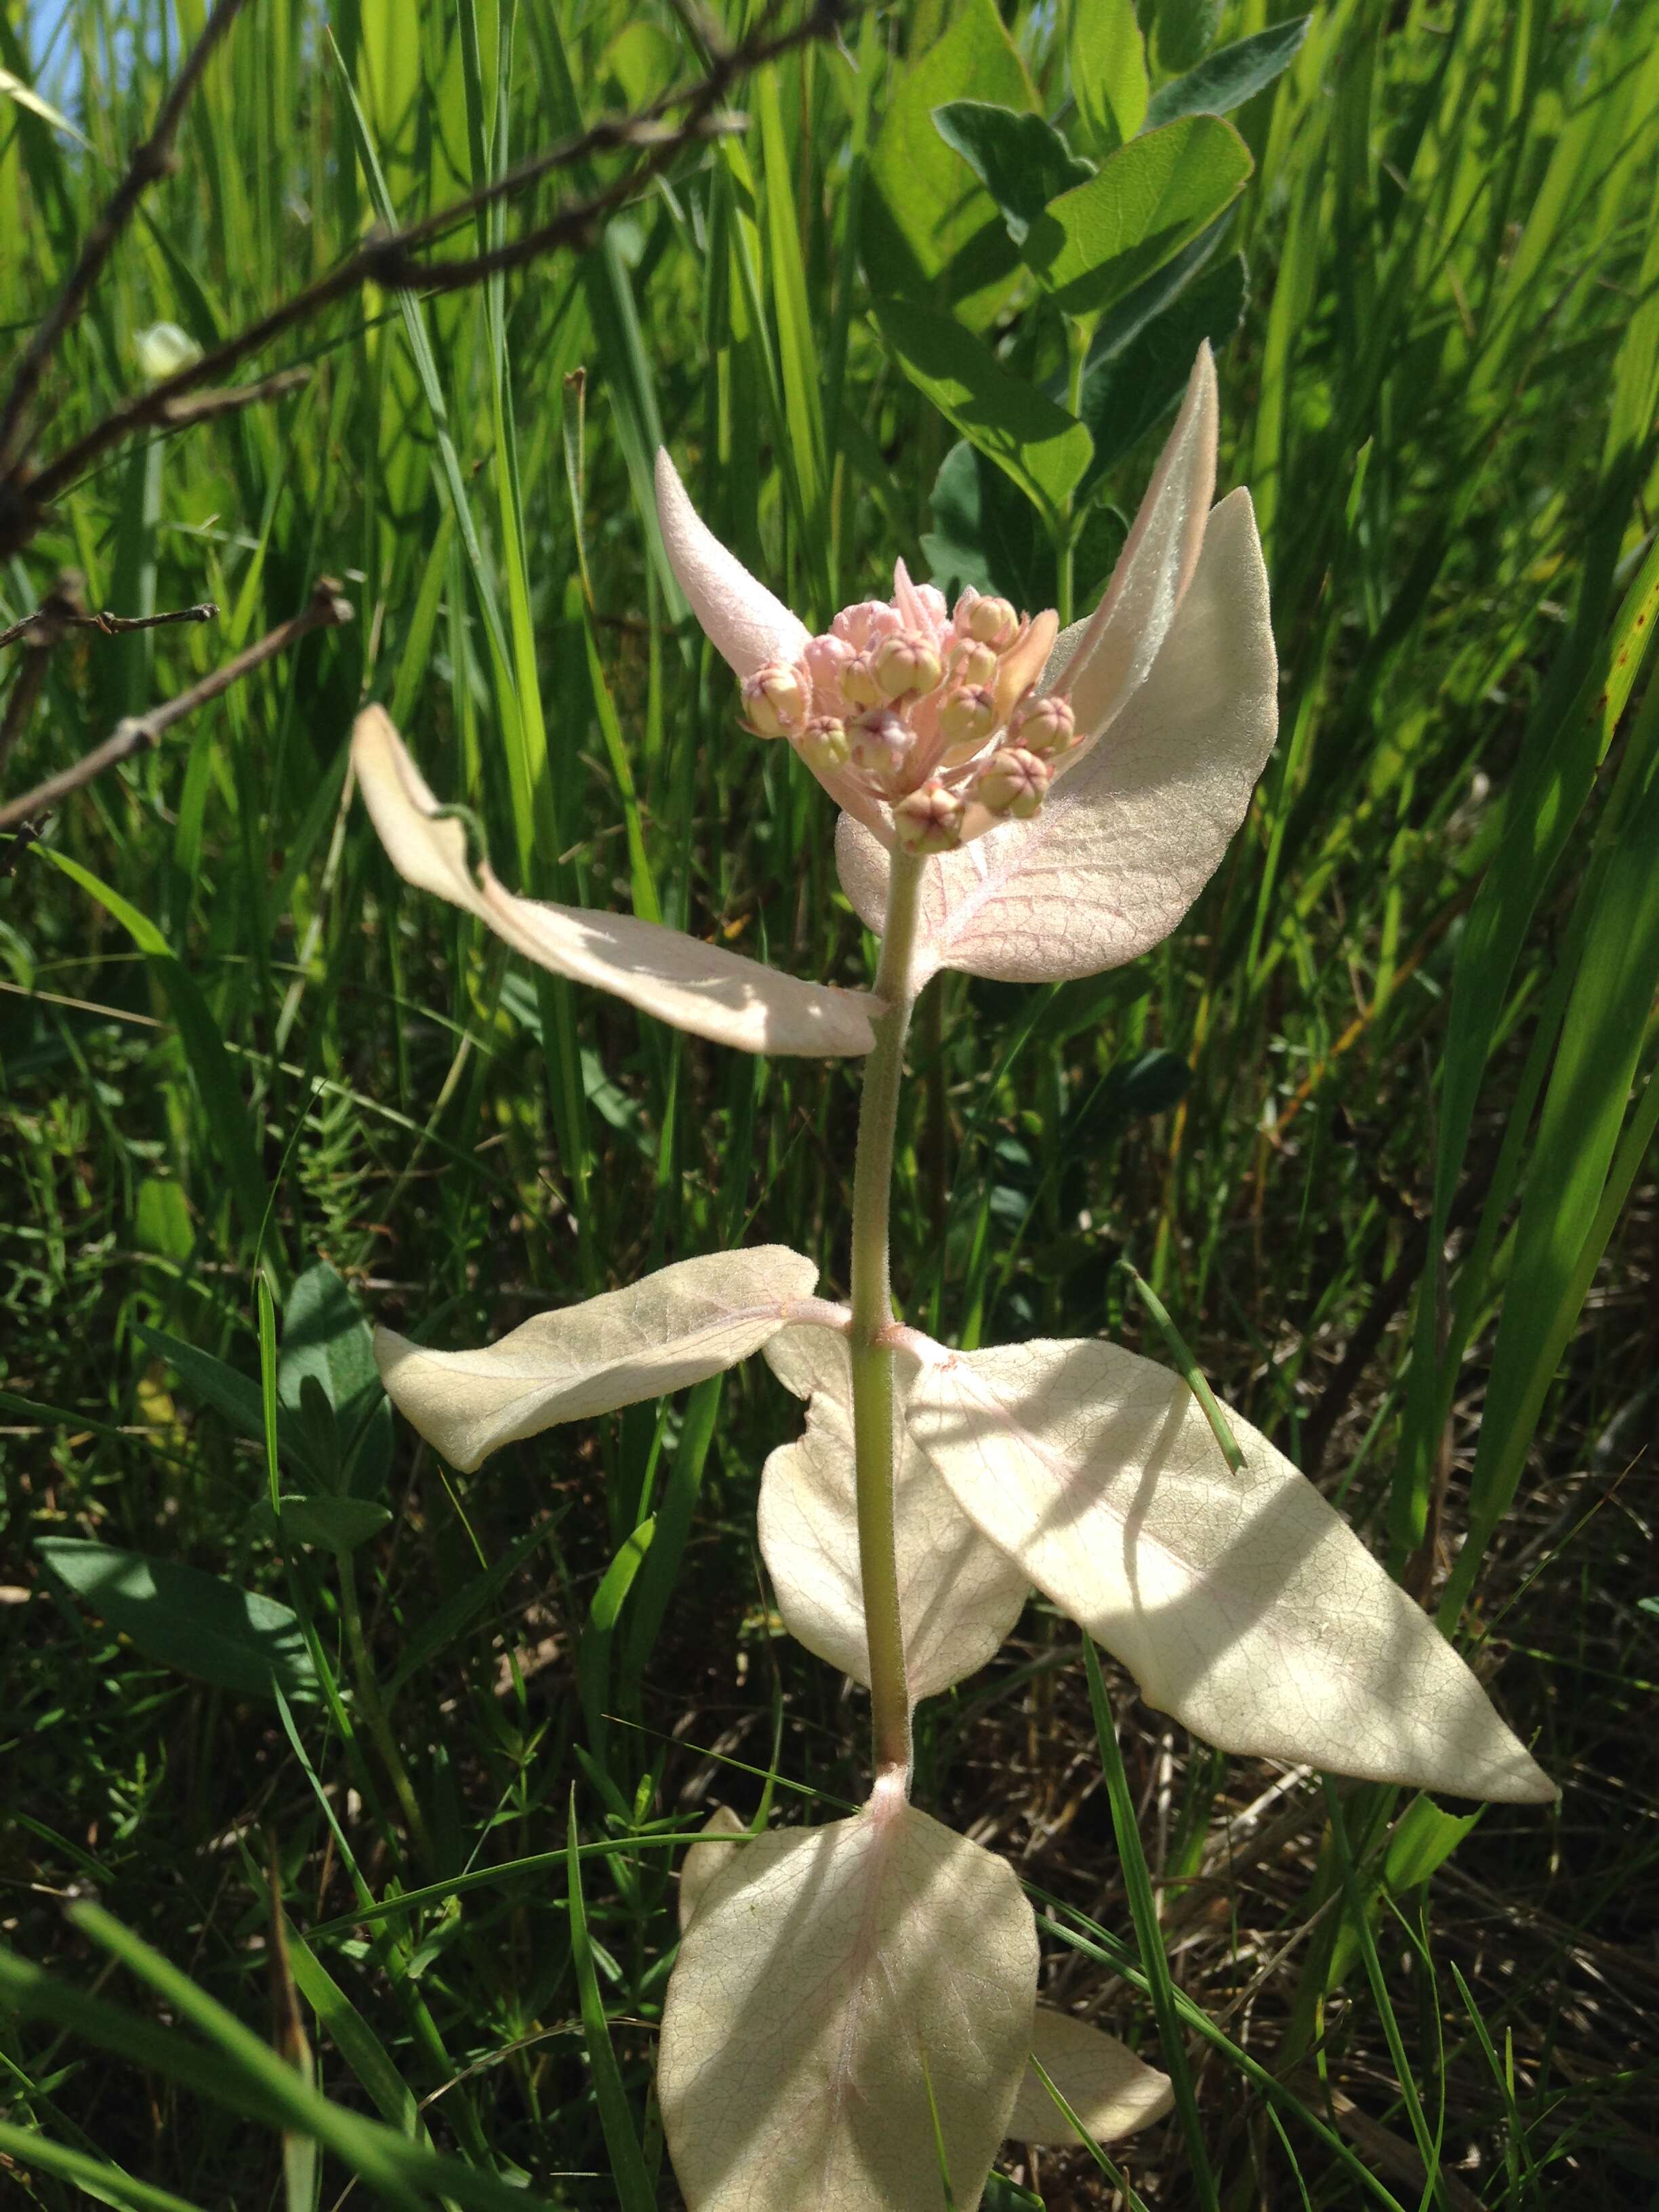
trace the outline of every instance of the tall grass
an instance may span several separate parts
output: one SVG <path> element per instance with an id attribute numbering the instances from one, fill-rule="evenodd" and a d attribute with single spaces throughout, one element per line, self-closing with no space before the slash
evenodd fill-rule
<path id="1" fill-rule="evenodd" d="M 737 730 L 727 672 L 702 646 L 665 568 L 647 498 L 659 439 L 712 526 L 816 620 L 884 586 L 895 554 L 923 574 L 930 491 L 953 436 L 884 350 L 860 271 L 872 145 L 953 0 L 861 15 L 744 88 L 749 129 L 693 149 L 578 255 L 432 300 L 370 290 L 293 345 L 314 370 L 291 396 L 97 467 L 0 580 L 0 623 L 43 597 L 56 569 L 122 613 L 215 599 L 211 628 L 82 637 L 55 655 L 7 787 L 29 784 L 341 580 L 356 619 L 307 642 L 54 816 L 0 888 L 0 1455 L 5 1467 L 1 2172 L 24 2200 L 61 2208 L 334 2203 L 355 2178 L 392 2203 L 674 2202 L 649 2087 L 678 1849 L 714 1799 L 831 1810 L 858 1792 L 858 1712 L 784 1636 L 760 1583 L 751 1510 L 761 1457 L 790 1417 L 758 1373 L 507 1451 L 464 1481 L 406 1433 L 353 1444 L 390 1454 L 390 1520 L 343 1547 L 276 1540 L 285 1455 L 325 1450 L 295 1367 L 295 1286 L 320 1257 L 367 1313 L 446 1344 L 471 1341 L 672 1258 L 747 1237 L 804 1248 L 840 1280 L 854 1094 L 843 1069 L 722 1054 L 506 960 L 468 918 L 406 894 L 349 798 L 344 738 L 364 698 L 388 703 L 437 789 L 466 796 L 500 866 L 526 890 L 676 921 L 800 972 L 858 982 L 870 951 L 837 886 L 815 790 Z M 1659 18 L 1646 0 L 1614 9 L 1343 0 L 1317 15 L 1291 71 L 1237 120 L 1256 159 L 1229 242 L 1249 263 L 1249 303 L 1223 353 L 1224 483 L 1249 482 L 1258 506 L 1284 671 L 1281 741 L 1244 835 L 1182 929 L 1136 967 L 1036 994 L 945 976 L 914 1046 L 915 1104 L 901 1146 L 895 1272 L 903 1297 L 963 1340 L 1106 1330 L 1160 1352 L 1124 1258 L 1141 1271 L 1218 1390 L 1319 1474 L 1400 1575 L 1458 1624 L 1537 1755 L 1566 1785 L 1561 1808 L 1481 1817 L 1218 1760 L 1109 1681 L 1115 1744 L 1073 1652 L 1035 1607 L 983 1680 L 922 1717 L 923 1801 L 982 1823 L 1038 1891 L 1065 2001 L 1095 1998 L 1138 2041 L 1181 2021 L 1194 2095 L 1113 2181 L 1083 2152 L 1008 2168 L 1055 2205 L 1650 2203 L 1655 1649 L 1644 1457 L 1652 1431 L 1659 691 L 1644 660 L 1659 600 Z M 335 262 L 374 221 L 408 220 L 606 110 L 629 111 L 696 71 L 699 52 L 675 9 L 257 0 L 210 69 L 161 183 L 75 325 L 50 380 L 49 450 L 139 381 L 138 334 L 173 320 L 203 347 Z M 21 344 L 204 18 L 201 0 L 94 0 L 0 21 L 0 65 L 65 111 L 60 124 L 0 91 L 0 327 Z M 254 1698 L 194 1681 L 40 1571 L 39 1540 L 88 1538 L 245 1584 L 295 1620 L 288 1690 Z M 1064 26 L 1016 0 L 1006 17 L 1047 108 L 1066 98 Z M 1156 447 L 1150 432 L 1115 466 L 1110 496 L 1131 513 Z M 1259 3 L 1222 9 L 1222 39 L 1263 28 Z"/>

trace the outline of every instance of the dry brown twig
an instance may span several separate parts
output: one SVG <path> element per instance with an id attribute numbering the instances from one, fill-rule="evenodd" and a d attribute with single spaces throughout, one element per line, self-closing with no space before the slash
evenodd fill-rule
<path id="1" fill-rule="evenodd" d="M 184 692 L 140 715 L 124 718 L 109 738 L 69 768 L 58 772 L 16 799 L 0 805 L 0 830 L 25 823 L 113 766 L 155 746 L 168 729 L 314 630 L 340 625 L 353 619 L 354 610 L 331 578 L 317 583 L 309 605 Z"/>
<path id="2" fill-rule="evenodd" d="M 145 185 L 164 171 L 149 160 L 142 176 L 134 173 L 162 137 L 163 123 L 139 152 L 94 236 L 100 246 L 88 275 L 93 241 L 61 300 L 32 344 L 0 422 L 0 559 L 15 551 L 40 530 L 46 507 L 103 453 L 142 430 L 199 418 L 180 411 L 187 401 L 210 414 L 270 393 L 248 387 L 197 396 L 280 337 L 371 282 L 387 290 L 456 291 L 558 250 L 586 246 L 605 218 L 664 171 L 687 144 L 742 127 L 744 119 L 715 112 L 738 76 L 839 29 L 849 0 L 817 0 L 796 24 L 777 31 L 775 7 L 741 42 L 726 49 L 711 42 L 711 65 L 694 84 L 678 88 L 635 116 L 606 119 L 538 155 L 473 193 L 389 235 L 369 239 L 344 262 L 173 375 L 120 404 L 34 474 L 16 448 L 13 417 L 20 414 L 18 386 L 28 371 L 32 392 L 53 349 Z M 419 252 L 480 212 L 558 169 L 578 167 L 608 151 L 641 149 L 644 157 L 610 185 L 596 191 L 514 240 L 465 258 L 424 263 Z M 163 111 L 169 143 L 182 109 L 180 88 L 199 79 L 201 47 L 243 0 L 222 0 Z M 684 119 L 670 126 L 664 118 L 678 108 Z"/>

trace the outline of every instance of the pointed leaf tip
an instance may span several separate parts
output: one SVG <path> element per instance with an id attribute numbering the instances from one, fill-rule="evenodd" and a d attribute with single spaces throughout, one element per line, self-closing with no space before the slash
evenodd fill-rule
<path id="1" fill-rule="evenodd" d="M 374 1350 L 386 1389 L 399 1410 L 452 1466 L 471 1473 L 495 1449 L 553 1426 L 672 1393 L 724 1370 L 751 1354 L 787 1324 L 791 1301 L 810 1296 L 817 1278 L 815 1262 L 784 1246 L 765 1246 L 682 1261 L 624 1288 L 532 1319 L 491 1346 L 453 1353 L 430 1351 L 386 1328 L 376 1330 Z"/>
<path id="2" fill-rule="evenodd" d="M 911 1431 L 975 1522 L 1020 1562 L 1041 1590 L 1131 1670 L 1147 1701 L 1224 1750 L 1313 1765 L 1334 1772 L 1491 1800 L 1545 1802 L 1556 1789 L 1502 1721 L 1471 1669 L 1313 1486 L 1237 1413 L 1227 1415 L 1244 1464 L 1230 1468 L 1200 1404 L 1180 1376 L 1110 1344 L 1041 1340 L 924 1362 L 907 1400 Z"/>
<path id="3" fill-rule="evenodd" d="M 669 1984 L 662 2025 L 657 2087 L 670 2153 L 690 2212 L 860 2212 L 941 2203 L 940 2147 L 953 2200 L 964 2208 L 976 2204 L 1006 2124 L 1030 2047 L 1038 1954 L 1032 1912 L 1010 1867 L 893 1795 L 830 1826 L 769 1833 L 735 1851 L 690 1923 Z"/>
<path id="4" fill-rule="evenodd" d="M 1122 2137 L 1164 2117 L 1173 2106 L 1173 2087 L 1167 2076 L 1141 2062 L 1124 2044 L 1083 2021 L 1039 2004 L 1034 2017 L 1030 2050 L 1091 2138 L 1102 2144 Z M 1027 2066 L 1006 2130 L 1009 2139 L 1040 2146 L 1067 2147 L 1078 2138 L 1034 2066 Z"/>
<path id="5" fill-rule="evenodd" d="M 665 449 L 659 447 L 655 459 L 655 482 L 659 526 L 670 564 L 705 634 L 741 679 L 770 662 L 794 663 L 810 640 L 805 626 L 720 542 L 697 514 Z"/>
<path id="6" fill-rule="evenodd" d="M 1054 981 L 1092 975 L 1139 957 L 1174 930 L 1220 860 L 1243 818 L 1277 732 L 1277 665 L 1268 616 L 1267 579 L 1248 492 L 1237 489 L 1212 510 L 1197 565 L 1146 681 L 1130 695 L 1104 735 L 1056 783 L 1032 819 L 1003 823 L 974 843 L 924 864 L 915 982 L 945 967 L 1003 981 Z M 867 927 L 878 930 L 884 916 L 889 857 L 866 830 L 843 817 L 837 829 L 837 864 L 843 888 Z"/>
<path id="7" fill-rule="evenodd" d="M 684 933 L 638 918 L 532 900 L 507 890 L 484 860 L 473 876 L 461 821 L 446 817 L 383 708 L 371 706 L 353 726 L 352 757 L 365 802 L 390 859 L 406 881 L 475 915 L 522 956 L 545 969 L 606 992 L 676 1027 L 736 1049 L 782 1055 L 861 1055 L 874 1044 L 871 1018 L 878 1003 L 863 993 L 805 981 Z"/>

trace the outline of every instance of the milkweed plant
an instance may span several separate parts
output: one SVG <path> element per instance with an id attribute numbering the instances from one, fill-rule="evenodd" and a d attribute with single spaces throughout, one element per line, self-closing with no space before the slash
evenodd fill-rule
<path id="1" fill-rule="evenodd" d="M 668 2148 L 691 2212 L 921 2206 L 977 2204 L 1000 2140 L 1069 2141 L 1043 2073 L 1096 2137 L 1122 2136 L 1170 2108 L 1170 2084 L 1110 2036 L 1039 2006 L 1034 1912 L 1009 1864 L 911 1803 L 911 1713 L 994 1656 L 1034 1587 L 1129 1669 L 1145 1700 L 1219 1749 L 1467 1796 L 1541 1802 L 1556 1794 L 1458 1653 L 1311 1484 L 1248 1422 L 1203 1402 L 1182 1373 L 1097 1339 L 1040 1340 L 958 1352 L 896 1321 L 889 1271 L 890 1190 L 907 1031 L 919 996 L 940 969 L 1028 984 L 1087 976 L 1138 957 L 1175 930 L 1238 830 L 1276 736 L 1276 669 L 1266 574 L 1248 489 L 1216 502 L 1216 376 L 1206 346 L 1109 582 L 1094 612 L 1070 627 L 965 588 L 954 606 L 896 563 L 892 598 L 847 606 L 815 636 L 704 527 L 665 453 L 656 460 L 659 514 L 668 559 L 703 629 L 738 679 L 742 721 L 757 740 L 787 743 L 836 804 L 840 882 L 881 950 L 869 994 L 804 981 L 654 923 L 521 898 L 470 859 L 463 820 L 440 805 L 380 708 L 358 717 L 352 747 L 360 788 L 392 863 L 410 883 L 470 911 L 525 957 L 717 1043 L 756 1053 L 863 1056 L 847 1304 L 818 1297 L 814 1261 L 781 1244 L 684 1258 L 631 1285 L 532 1319 L 482 1350 L 439 1352 L 381 1329 L 376 1358 L 394 1403 L 453 1467 L 471 1472 L 502 1444 L 694 1384 L 758 1352 L 805 1407 L 804 1428 L 764 1463 L 758 1537 L 786 1628 L 870 1692 L 871 1790 L 854 1817 L 750 1838 L 726 1814 L 684 1866 L 681 1942 L 665 1998 L 657 2082 Z"/>

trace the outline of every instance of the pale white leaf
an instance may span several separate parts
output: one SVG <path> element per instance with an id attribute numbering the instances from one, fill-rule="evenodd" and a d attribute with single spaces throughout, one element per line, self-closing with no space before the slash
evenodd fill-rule
<path id="1" fill-rule="evenodd" d="M 451 1465 L 470 1473 L 498 1447 L 547 1429 L 675 1391 L 728 1369 L 756 1351 L 787 1323 L 794 1301 L 809 1297 L 817 1277 L 815 1263 L 786 1247 L 773 1245 L 705 1255 L 672 1265 L 629 1286 L 530 1319 L 495 1344 L 471 1351 L 434 1352 L 383 1328 L 375 1331 L 374 1352 L 383 1382 L 394 1404 Z"/>
<path id="2" fill-rule="evenodd" d="M 1147 1701 L 1221 1748 L 1468 1796 L 1533 1802 L 1554 1796 L 1554 1787 L 1500 1719 L 1475 1676 L 1436 1626 L 1376 1561 L 1340 1515 L 1267 1439 L 1236 1414 L 1227 1416 L 1244 1464 L 1231 1469 L 1201 1408 L 1182 1377 L 1114 1346 L 1095 1341 L 1042 1341 L 972 1353 L 925 1353 L 908 1401 L 912 1431 L 971 1518 L 1021 1562 L 1036 1586 L 1130 1669 Z"/>
<path id="3" fill-rule="evenodd" d="M 964 2212 L 977 2204 L 1028 2057 L 1038 1953 L 1032 1911 L 1008 1865 L 908 1805 L 890 1780 L 859 1816 L 820 1828 L 772 1832 L 743 1847 L 706 1897 L 684 1939 L 665 1996 L 657 2087 L 674 2170 L 691 2212 L 921 2212 L 945 2203 L 933 2117 L 936 2110 L 952 2201 Z"/>
<path id="4" fill-rule="evenodd" d="M 809 1402 L 805 1432 L 771 1453 L 765 1464 L 759 1499 L 758 1538 L 785 1626 L 809 1650 L 867 1687 L 868 1662 L 859 1564 L 849 1352 L 845 1337 L 821 1328 L 799 1327 L 785 1330 L 769 1342 L 763 1354 L 781 1382 Z M 911 1699 L 939 1692 L 990 1660 L 1018 1621 L 1030 1583 L 1024 1572 L 969 1522 L 926 1457 L 912 1444 L 900 1416 L 897 1423 L 895 1503 L 900 1602 Z"/>
<path id="5" fill-rule="evenodd" d="M 794 663 L 810 640 L 805 626 L 721 544 L 698 516 L 666 452 L 659 447 L 655 464 L 658 514 L 664 544 L 671 567 L 707 636 L 741 679 L 770 662 Z"/>
<path id="6" fill-rule="evenodd" d="M 732 1864 L 733 1839 L 750 1840 L 749 1825 L 731 1808 L 723 1806 L 716 1809 L 701 1831 L 701 1839 L 688 1849 L 680 1867 L 678 1889 L 678 1924 L 683 1934 L 704 1900 L 714 1879 Z"/>
<path id="7" fill-rule="evenodd" d="M 1124 2136 L 1164 2116 L 1173 2106 L 1173 2090 L 1169 2077 L 1146 2064 L 1121 2042 L 1087 2022 L 1040 2005 L 1035 2014 L 1030 2049 L 1093 2141 L 1103 2143 Z M 1010 2139 L 1038 2146 L 1064 2147 L 1075 2143 L 1077 2136 L 1034 2068 L 1027 2066 L 1006 2131 Z"/>
<path id="8" fill-rule="evenodd" d="M 1136 958 L 1173 931 L 1219 861 L 1242 821 L 1277 731 L 1276 662 L 1268 617 L 1267 580 L 1248 493 L 1238 489 L 1211 512 L 1197 565 L 1147 678 L 1129 696 L 1108 731 L 1054 787 L 1039 812 L 1027 822 L 1006 822 L 962 849 L 924 862 L 915 984 L 944 966 L 1000 980 L 1033 981 L 1088 975 Z M 843 887 L 867 927 L 879 931 L 884 918 L 889 854 L 866 830 L 843 815 L 837 831 L 837 862 Z"/>
<path id="9" fill-rule="evenodd" d="M 1092 615 L 1066 635 L 1075 641 L 1066 652 L 1059 641 L 1044 670 L 1042 690 L 1059 690 L 1072 700 L 1078 730 L 1086 743 L 1108 728 L 1125 702 L 1145 680 L 1166 637 L 1200 556 L 1214 488 L 1218 428 L 1217 383 L 1209 345 L 1200 344 L 1182 406 L 1103 598 Z"/>
<path id="10" fill-rule="evenodd" d="M 543 968 L 604 990 L 684 1030 L 741 1050 L 783 1055 L 860 1055 L 874 1044 L 870 1017 L 880 1003 L 865 994 L 805 981 L 683 932 L 635 917 L 529 900 L 506 890 L 485 862 L 476 879 L 469 865 L 465 830 L 458 818 L 440 818 L 439 805 L 383 709 L 372 706 L 357 716 L 351 753 L 363 797 L 389 856 L 405 880 L 474 914 L 514 949 Z"/>

